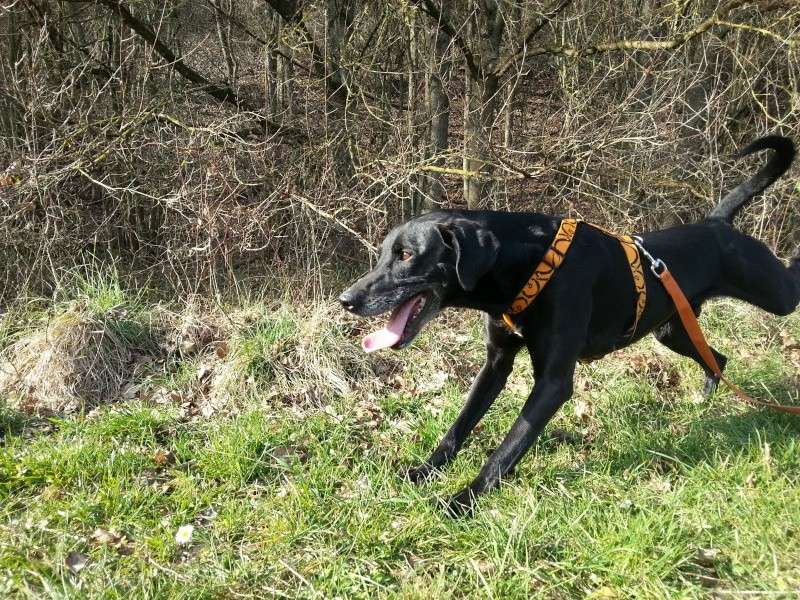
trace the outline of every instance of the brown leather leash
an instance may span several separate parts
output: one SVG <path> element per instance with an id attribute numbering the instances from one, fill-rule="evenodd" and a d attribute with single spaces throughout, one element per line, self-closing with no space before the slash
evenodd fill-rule
<path id="1" fill-rule="evenodd" d="M 650 263 L 651 272 L 659 279 L 675 305 L 680 319 L 691 341 L 706 365 L 716 377 L 725 383 L 736 395 L 739 399 L 747 403 L 790 414 L 800 415 L 800 406 L 790 406 L 777 404 L 754 399 L 724 376 L 708 344 L 696 318 L 694 311 L 683 292 L 663 261 L 650 255 L 644 247 L 641 237 L 634 236 L 634 240 L 641 253 L 647 258 Z"/>

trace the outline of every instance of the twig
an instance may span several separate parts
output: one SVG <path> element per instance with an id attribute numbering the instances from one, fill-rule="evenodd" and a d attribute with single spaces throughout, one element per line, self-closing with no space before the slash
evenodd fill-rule
<path id="1" fill-rule="evenodd" d="M 318 214 L 324 218 L 329 220 L 343 229 L 350 234 L 372 253 L 377 253 L 377 247 L 372 244 L 353 229 L 338 219 L 333 215 L 315 205 L 308 199 L 298 194 L 292 193 L 292 199 L 298 200 L 305 206 Z"/>
<path id="2" fill-rule="evenodd" d="M 524 62 L 526 55 L 526 51 L 527 45 L 545 25 L 564 10 L 573 0 L 564 0 L 559 6 L 549 13 L 541 16 L 534 21 L 525 32 L 523 41 L 519 48 L 511 52 L 505 57 L 499 61 L 498 65 L 494 71 L 496 75 L 501 76 L 511 67 L 521 54 Z"/>
<path id="3" fill-rule="evenodd" d="M 153 46 L 154 50 L 185 78 L 191 82 L 202 86 L 202 90 L 222 102 L 231 104 L 238 108 L 256 112 L 254 108 L 248 108 L 247 103 L 236 94 L 230 87 L 217 84 L 210 81 L 201 74 L 190 67 L 165 44 L 158 37 L 150 27 L 132 14 L 126 5 L 118 0 L 94 0 L 108 8 L 140 36 Z M 305 135 L 296 130 L 292 130 L 259 115 L 258 122 L 269 133 L 285 134 L 297 141 L 305 141 Z"/>
<path id="4" fill-rule="evenodd" d="M 721 23 L 723 18 L 733 10 L 747 3 L 751 0 L 732 0 L 707 19 L 703 21 L 691 30 L 665 40 L 621 40 L 582 47 L 569 46 L 565 45 L 541 46 L 526 50 L 523 54 L 523 61 L 529 57 L 546 54 L 560 55 L 570 57 L 585 57 L 607 52 L 630 50 L 672 50 L 676 49 L 690 40 L 704 33 L 714 26 Z M 510 65 L 503 65 L 506 69 Z"/>
<path id="5" fill-rule="evenodd" d="M 483 78 L 483 74 L 481 66 L 476 60 L 467 43 L 450 23 L 444 19 L 443 14 L 432 0 L 412 0 L 414 4 L 418 6 L 436 22 L 437 27 L 452 39 L 463 55 L 467 66 L 473 78 L 477 80 Z"/>

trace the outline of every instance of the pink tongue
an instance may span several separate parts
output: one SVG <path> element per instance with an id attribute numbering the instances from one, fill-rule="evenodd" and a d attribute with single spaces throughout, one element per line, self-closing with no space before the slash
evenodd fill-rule
<path id="1" fill-rule="evenodd" d="M 397 343 L 400 339 L 409 317 L 420 296 L 415 296 L 394 310 L 386 327 L 378 331 L 372 333 L 364 337 L 362 341 L 362 348 L 365 352 L 369 353 L 390 347 Z"/>

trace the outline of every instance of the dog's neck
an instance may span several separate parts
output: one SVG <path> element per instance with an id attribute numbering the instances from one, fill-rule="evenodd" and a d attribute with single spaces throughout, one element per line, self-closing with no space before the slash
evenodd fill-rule
<path id="1" fill-rule="evenodd" d="M 554 238 L 560 219 L 546 215 L 517 213 L 515 221 L 502 223 L 498 226 L 486 226 L 500 241 L 501 245 L 497 260 L 491 270 L 480 279 L 476 287 L 470 291 L 460 290 L 447 300 L 446 305 L 479 310 L 499 318 L 509 307 L 547 251 Z"/>

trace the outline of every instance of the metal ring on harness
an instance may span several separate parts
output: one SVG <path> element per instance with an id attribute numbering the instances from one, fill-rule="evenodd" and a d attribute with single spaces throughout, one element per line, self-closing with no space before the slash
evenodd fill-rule
<path id="1" fill-rule="evenodd" d="M 663 273 L 667 270 L 667 265 L 662 259 L 653 257 L 644 247 L 643 240 L 640 236 L 631 236 L 640 251 L 647 259 L 650 264 L 650 270 L 656 277 L 660 278 Z"/>
<path id="2" fill-rule="evenodd" d="M 660 278 L 661 276 L 667 268 L 666 264 L 663 260 L 659 259 L 655 259 L 655 260 L 651 262 L 650 270 L 655 276 Z"/>

